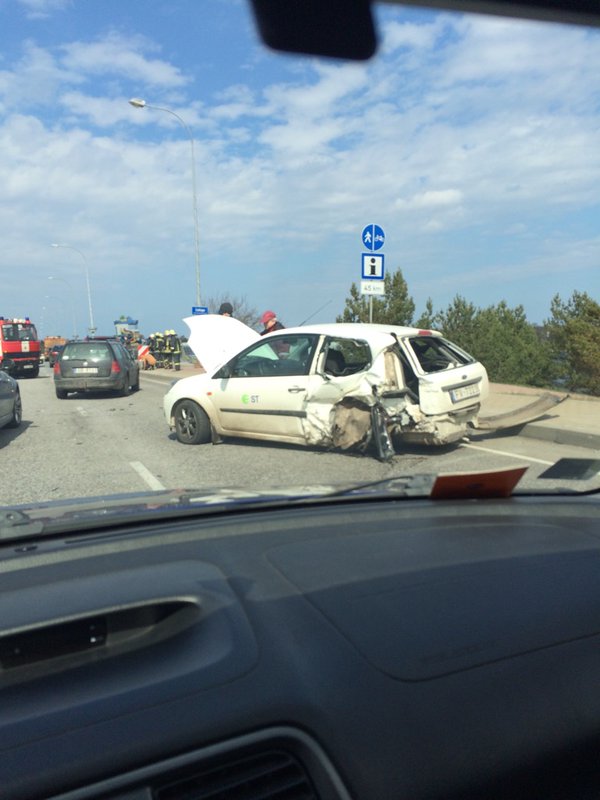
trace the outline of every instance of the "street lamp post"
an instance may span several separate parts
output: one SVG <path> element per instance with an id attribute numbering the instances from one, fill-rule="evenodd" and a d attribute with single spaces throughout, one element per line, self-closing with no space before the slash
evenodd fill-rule
<path id="1" fill-rule="evenodd" d="M 184 120 L 176 113 L 170 109 L 148 104 L 145 100 L 138 98 L 133 98 L 128 101 L 134 108 L 149 108 L 155 110 L 163 111 L 170 114 L 177 119 L 189 136 L 191 147 L 192 198 L 193 202 L 194 245 L 195 268 L 196 290 L 196 305 L 200 306 L 200 265 L 199 242 L 199 230 L 197 200 L 196 167 L 195 158 L 195 149 L 194 138 L 191 130 Z"/>
<path id="2" fill-rule="evenodd" d="M 65 244 L 53 243 L 50 245 L 54 248 L 61 248 L 73 250 L 79 254 L 83 260 L 85 269 L 89 315 L 89 335 L 93 336 L 96 331 L 94 323 L 90 284 L 89 269 L 85 255 L 78 249 L 72 246 Z"/>

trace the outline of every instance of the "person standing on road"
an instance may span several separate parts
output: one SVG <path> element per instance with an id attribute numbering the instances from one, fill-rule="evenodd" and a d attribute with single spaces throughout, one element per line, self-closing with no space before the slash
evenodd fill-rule
<path id="1" fill-rule="evenodd" d="M 164 336 L 161 332 L 156 332 L 155 336 L 156 346 L 156 351 L 157 365 L 160 369 L 165 367 L 165 345 Z"/>
<path id="2" fill-rule="evenodd" d="M 231 303 L 227 302 L 222 302 L 218 312 L 219 315 L 231 317 L 233 316 L 233 308 Z"/>
<path id="3" fill-rule="evenodd" d="M 169 332 L 169 342 L 172 364 L 172 368 L 176 371 L 180 371 L 181 353 L 181 342 L 175 331 L 172 328 Z"/>
<path id="4" fill-rule="evenodd" d="M 264 327 L 260 334 L 263 335 L 279 330 L 284 329 L 285 326 L 278 320 L 276 314 L 271 310 L 267 310 L 262 315 L 260 320 Z"/>

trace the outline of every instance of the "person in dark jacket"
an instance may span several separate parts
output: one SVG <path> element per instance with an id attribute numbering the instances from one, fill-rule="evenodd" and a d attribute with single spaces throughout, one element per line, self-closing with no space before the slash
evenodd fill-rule
<path id="1" fill-rule="evenodd" d="M 285 326 L 278 320 L 276 314 L 271 310 L 266 310 L 263 314 L 260 320 L 264 327 L 260 334 L 263 335 L 279 330 L 284 329 Z"/>
<path id="2" fill-rule="evenodd" d="M 220 315 L 232 317 L 233 315 L 233 308 L 231 303 L 227 302 L 223 302 L 220 307 L 218 313 Z"/>

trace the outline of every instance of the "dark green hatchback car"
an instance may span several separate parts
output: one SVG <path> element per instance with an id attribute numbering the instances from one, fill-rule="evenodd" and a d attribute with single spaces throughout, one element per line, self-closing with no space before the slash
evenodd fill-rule
<path id="1" fill-rule="evenodd" d="M 113 391 L 123 396 L 139 389 L 139 364 L 118 340 L 105 339 L 101 340 L 77 341 L 67 342 L 54 367 L 54 379 L 56 395 L 59 399 L 65 399 L 69 392 L 100 391 Z"/>

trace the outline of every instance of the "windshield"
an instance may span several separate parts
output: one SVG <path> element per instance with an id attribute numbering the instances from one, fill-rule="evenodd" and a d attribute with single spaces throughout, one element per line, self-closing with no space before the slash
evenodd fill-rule
<path id="1" fill-rule="evenodd" d="M 270 51 L 260 40 L 250 4 L 217 0 L 173 0 L 136 7 L 121 1 L 10 0 L 0 6 L 4 47 L 0 81 L 3 263 L 2 312 L 8 319 L 30 317 L 43 340 L 69 342 L 62 351 L 0 352 L 0 367 L 17 381 L 23 420 L 11 383 L 0 397 L 0 446 L 5 472 L 0 488 L 0 507 L 158 492 L 315 487 L 315 494 L 363 483 L 380 486 L 389 479 L 526 468 L 515 493 L 579 493 L 600 490 L 600 30 L 574 26 L 455 13 L 384 3 L 374 6 L 379 45 L 373 58 L 356 62 Z M 37 339 L 34 326 L 3 325 L 5 341 Z"/>
<path id="2" fill-rule="evenodd" d="M 2 337 L 6 342 L 33 341 L 37 341 L 37 335 L 35 327 L 31 325 L 27 325 L 19 323 L 15 323 L 11 324 L 5 324 L 1 325 Z"/>

